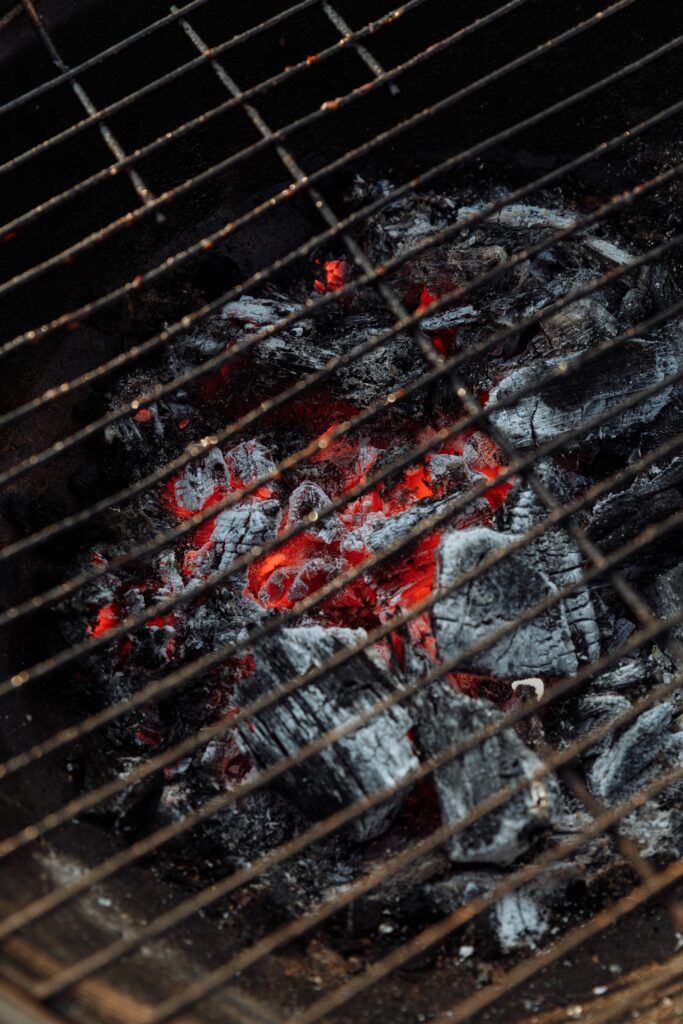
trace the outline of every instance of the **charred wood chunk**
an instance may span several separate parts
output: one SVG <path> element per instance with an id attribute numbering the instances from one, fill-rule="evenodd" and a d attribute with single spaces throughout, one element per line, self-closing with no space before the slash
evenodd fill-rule
<path id="1" fill-rule="evenodd" d="M 513 370 L 491 393 L 491 404 L 507 399 L 521 389 L 533 385 L 536 389 L 534 394 L 527 395 L 510 407 L 490 413 L 495 424 L 519 448 L 528 449 L 552 439 L 579 426 L 585 420 L 616 409 L 622 402 L 634 394 L 674 374 L 677 368 L 677 360 L 673 345 L 664 342 L 633 341 L 620 349 L 619 353 L 608 353 L 592 362 L 589 372 L 578 373 L 543 384 L 546 378 L 560 362 L 560 358 L 539 359 L 536 363 Z M 602 440 L 617 437 L 655 419 L 665 406 L 671 394 L 671 387 L 667 385 L 635 406 L 615 415 L 593 431 L 583 435 L 572 443 L 576 446 L 585 444 L 587 440 Z M 567 360 L 579 352 L 567 353 Z"/>
<path id="2" fill-rule="evenodd" d="M 564 534 L 555 530 L 521 548 L 436 603 L 433 611 L 439 653 L 442 659 L 450 659 L 515 619 L 520 614 L 565 586 L 581 579 L 581 561 L 579 552 Z M 482 651 L 467 657 L 461 666 L 483 674 L 516 679 L 533 676 L 561 676 L 575 674 L 581 661 L 597 657 L 599 645 L 594 611 L 588 590 L 581 588 Z M 446 535 L 440 543 L 437 560 L 439 588 L 447 587 L 493 552 L 502 551 L 514 542 L 515 535 L 503 535 L 488 528 L 476 527 Z"/>
<path id="3" fill-rule="evenodd" d="M 673 705 L 667 702 L 652 708 L 640 715 L 638 719 L 596 759 L 588 775 L 589 785 L 594 794 L 601 799 L 614 802 L 624 798 L 647 781 L 647 772 L 655 760 L 671 747 L 671 735 L 669 731 L 673 716 Z"/>
<path id="4" fill-rule="evenodd" d="M 627 486 L 603 496 L 595 503 L 588 531 L 589 535 L 604 550 L 610 551 L 619 547 L 647 526 L 663 519 L 680 509 L 683 499 L 683 455 L 677 455 L 665 462 L 654 464 L 638 476 Z"/>
<path id="5" fill-rule="evenodd" d="M 403 705 L 397 705 L 372 718 L 363 726 L 285 773 L 277 785 L 313 819 L 320 819 L 374 792 L 399 785 L 418 764 L 407 734 L 412 722 Z M 297 752 L 306 745 L 361 714 L 397 687 L 382 658 L 370 648 L 260 712 L 249 724 L 240 728 L 239 741 L 242 751 L 262 769 Z M 254 674 L 240 685 L 236 698 L 243 705 L 312 669 L 343 648 L 356 645 L 365 635 L 363 630 L 306 626 L 282 630 L 256 647 Z M 361 841 L 380 834 L 387 826 L 408 793 L 407 787 L 353 822 L 354 836 Z"/>
<path id="6" fill-rule="evenodd" d="M 530 779 L 542 764 L 540 758 L 528 748 L 512 729 L 506 729 L 436 770 L 434 774 L 435 786 L 444 823 L 457 823 L 479 804 L 522 778 Z M 538 781 L 500 807 L 453 835 L 449 842 L 450 860 L 468 863 L 491 863 L 504 865 L 512 862 L 528 849 L 535 834 L 551 825 L 558 815 L 559 792 L 554 779 Z M 476 734 L 483 729 L 502 719 L 502 714 L 488 701 L 461 694 L 448 683 L 439 680 L 418 697 L 415 736 L 420 752 L 428 759 L 437 756 L 445 749 Z"/>
<path id="7" fill-rule="evenodd" d="M 665 619 L 680 613 L 683 608 L 683 562 L 680 563 L 667 572 L 660 574 L 649 589 L 649 596 L 654 610 L 659 617 Z M 683 623 L 679 623 L 671 629 L 669 636 L 680 644 L 683 644 Z"/>

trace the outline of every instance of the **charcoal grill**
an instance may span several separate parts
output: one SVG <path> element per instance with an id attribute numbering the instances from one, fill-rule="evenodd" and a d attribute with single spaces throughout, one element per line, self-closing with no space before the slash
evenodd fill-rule
<path id="1" fill-rule="evenodd" d="M 73 751 L 123 714 L 183 688 L 230 653 L 221 647 L 167 673 L 124 701 L 93 709 L 74 700 L 73 673 L 84 657 L 182 603 L 177 597 L 67 647 L 58 639 L 51 611 L 99 571 L 75 572 L 75 551 L 104 514 L 164 481 L 207 451 L 333 375 L 334 364 L 301 379 L 213 437 L 194 436 L 183 455 L 138 481 L 117 479 L 103 462 L 103 431 L 253 349 L 284 326 L 318 314 L 369 283 L 394 323 L 355 354 L 356 360 L 408 330 L 427 383 L 447 378 L 464 406 L 460 426 L 486 424 L 504 449 L 505 472 L 466 495 L 461 506 L 494 486 L 523 475 L 548 514 L 519 539 L 520 547 L 560 524 L 584 559 L 581 584 L 602 580 L 638 625 L 631 635 L 546 691 L 539 704 L 514 706 L 504 724 L 520 723 L 653 642 L 680 664 L 675 635 L 683 610 L 658 617 L 623 566 L 638 551 L 680 542 L 681 505 L 606 552 L 587 535 L 581 515 L 598 497 L 616 491 L 683 446 L 680 431 L 642 448 L 639 458 L 571 501 L 557 501 L 537 472 L 540 459 L 682 378 L 682 369 L 542 446 L 521 453 L 506 442 L 460 374 L 470 356 L 436 353 L 420 323 L 503 273 L 496 269 L 410 312 L 388 282 L 392 267 L 371 265 L 354 230 L 391 201 L 441 182 L 509 181 L 507 194 L 471 217 L 482 221 L 555 184 L 589 202 L 572 225 L 551 229 L 510 258 L 512 267 L 589 227 L 610 223 L 650 232 L 647 252 L 600 275 L 580 291 L 588 296 L 636 267 L 676 257 L 680 239 L 681 11 L 676 3 L 515 0 L 449 5 L 417 0 L 401 4 L 306 0 L 237 6 L 202 0 L 171 8 L 156 0 L 107 8 L 98 0 L 24 0 L 0 5 L 2 151 L 0 213 L 3 378 L 0 386 L 2 626 L 2 888 L 0 1020 L 17 1021 L 338 1021 L 627 1020 L 675 1021 L 680 1018 L 681 862 L 655 862 L 614 830 L 627 814 L 682 778 L 676 765 L 613 806 L 602 806 L 572 769 L 581 753 L 678 692 L 680 669 L 619 714 L 546 757 L 535 782 L 556 771 L 591 815 L 586 829 L 502 876 L 498 885 L 387 948 L 378 937 L 353 974 L 320 959 L 319 927 L 352 912 L 355 902 L 443 846 L 449 837 L 531 785 L 525 778 L 488 798 L 465 818 L 376 861 L 373 868 L 296 918 L 236 937 L 218 923 L 225 898 L 387 799 L 383 790 L 337 811 L 257 860 L 191 892 L 155 868 L 154 855 L 235 801 L 234 791 L 214 795 L 188 816 L 133 838 L 111 834 L 86 813 L 208 743 L 282 696 L 266 693 L 229 720 L 221 719 L 110 780 L 92 785 L 73 777 Z M 625 875 L 609 900 L 529 954 L 475 978 L 466 964 L 447 971 L 428 956 L 503 897 L 603 833 L 614 837 Z M 112 410 L 103 399 L 105 385 L 123 371 L 141 364 L 231 300 L 247 295 L 332 242 L 355 267 L 356 277 L 333 293 L 318 294 L 241 345 Z M 598 348 L 613 357 L 615 374 L 624 345 L 683 315 L 681 291 Z M 357 717 L 241 784 L 238 795 L 255 791 L 363 724 Z M 254 632 L 271 636 L 361 573 L 352 569 Z M 496 723 L 419 764 L 413 783 L 502 730 Z M 350 210 L 344 199 L 354 173 L 392 180 L 393 190 Z M 154 536 L 122 556 L 130 562 L 159 552 L 209 517 L 201 511 L 173 532 Z M 364 712 L 365 722 L 459 665 L 460 654 Z M 481 651 L 562 599 L 552 594 L 473 646 Z M 554 367 L 554 381 L 592 373 L 596 349 Z M 397 267 L 459 234 L 458 222 L 398 257 Z M 378 564 L 441 523 L 438 514 L 374 557 Z M 390 633 L 435 602 L 433 596 L 394 617 L 360 647 Z M 289 693 L 350 657 L 346 650 L 284 687 Z M 624 965 L 607 992 L 596 963 Z M 509 337 L 549 315 L 545 307 L 506 329 Z M 332 438 L 350 435 L 373 409 L 336 427 Z M 427 442 L 404 455 L 408 467 L 430 450 Z M 473 580 L 501 557 L 496 553 L 468 572 Z M 265 554 L 261 547 L 239 558 L 233 572 Z M 323 513 L 329 515 L 366 486 L 362 483 Z M 574 293 L 556 300 L 558 310 L 582 297 Z M 281 472 L 311 453 L 293 452 Z M 387 388 L 384 406 L 405 397 Z M 219 580 L 211 576 L 196 593 L 209 592 Z"/>

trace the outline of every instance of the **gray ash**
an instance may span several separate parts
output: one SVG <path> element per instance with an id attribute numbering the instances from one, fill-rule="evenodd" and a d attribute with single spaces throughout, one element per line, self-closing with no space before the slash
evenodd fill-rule
<path id="1" fill-rule="evenodd" d="M 121 542 L 104 543 L 83 554 L 84 565 L 98 565 L 216 505 L 217 512 L 154 559 L 103 575 L 65 611 L 69 639 L 99 634 L 170 596 L 190 592 L 246 554 L 304 521 L 305 529 L 219 584 L 89 659 L 87 686 L 97 701 L 116 702 L 203 654 L 242 640 L 249 628 L 294 606 L 501 471 L 506 459 L 484 430 L 470 430 L 439 440 L 464 413 L 447 380 L 400 397 L 426 369 L 412 336 L 403 333 L 335 372 L 315 390 L 269 413 L 229 444 L 211 446 L 187 468 L 117 513 Z M 532 676 L 547 688 L 623 642 L 637 625 L 604 582 L 588 586 L 478 655 L 412 700 L 404 700 L 334 746 L 286 772 L 272 788 L 242 800 L 163 855 L 167 865 L 205 858 L 217 873 L 255 858 L 309 824 L 385 786 L 400 786 L 419 762 L 497 719 L 517 700 L 512 683 Z M 580 582 L 585 560 L 566 532 L 556 527 L 385 639 L 287 697 L 104 808 L 109 821 L 134 834 L 183 815 L 214 793 L 225 791 L 354 717 L 565 585 Z M 504 549 L 546 514 L 523 479 L 496 486 L 405 552 L 362 576 L 254 648 L 248 646 L 181 691 L 121 719 L 107 731 L 108 753 L 91 772 L 123 772 L 213 720 L 221 719 L 360 640 L 372 629 L 448 584 L 492 551 Z M 144 477 L 186 449 L 393 324 L 372 289 L 363 288 L 271 336 L 210 375 L 111 428 L 106 438 L 133 479 Z M 403 789 L 350 827 L 269 876 L 268 897 L 290 915 L 354 876 L 368 860 L 462 815 L 487 796 L 539 766 L 539 735 L 512 729 L 436 773 L 432 788 Z M 452 839 L 444 856 L 404 881 L 402 899 L 390 885 L 376 897 L 396 917 L 454 909 L 473 892 L 487 892 L 503 870 L 585 824 L 585 813 L 553 777 Z M 518 332 L 461 368 L 468 385 L 484 405 L 504 398 L 660 308 L 676 289 L 673 263 L 636 269 L 524 332 Z M 421 326 L 442 356 L 469 349 L 639 253 L 637 242 L 602 233 L 578 233 L 512 269 L 463 303 L 425 317 Z M 683 360 L 683 325 L 676 321 L 600 360 L 586 373 L 546 387 L 492 417 L 517 450 L 529 451 L 678 370 Z M 112 409 L 230 349 L 299 307 L 312 293 L 337 290 L 354 272 L 341 252 L 327 252 L 280 284 L 242 298 L 168 345 L 155 364 L 127 375 L 110 392 Z M 555 192 L 530 205 L 516 205 L 403 265 L 386 279 L 411 311 L 496 266 L 579 215 Z M 537 468 L 546 487 L 563 503 L 683 428 L 683 390 L 674 384 L 593 432 L 575 439 Z M 591 792 L 606 804 L 617 802 L 683 754 L 678 697 L 587 753 L 582 766 Z M 668 655 L 653 647 L 589 682 L 580 695 L 553 707 L 539 724 L 542 743 L 558 749 L 619 712 L 674 670 Z M 673 456 L 597 502 L 584 519 L 589 535 L 606 551 L 682 505 L 683 461 Z M 394 203 L 369 221 L 356 238 L 373 263 L 382 264 L 483 204 L 476 194 L 420 193 Z M 493 927 L 503 951 L 534 944 L 553 924 L 565 890 L 577 875 L 605 870 L 604 842 L 500 905 Z M 683 852 L 679 794 L 671 790 L 622 824 L 653 856 Z M 658 612 L 668 614 L 681 593 L 676 551 L 661 545 L 633 556 L 624 571 L 643 585 Z M 327 444 L 282 475 L 276 465 L 392 391 L 397 398 L 364 426 Z M 430 453 L 406 470 L 398 470 L 332 515 L 315 518 L 329 504 L 429 439 L 437 439 Z M 356 182 L 350 203 L 374 197 L 388 186 Z M 254 483 L 253 493 L 224 509 L 232 494 Z"/>

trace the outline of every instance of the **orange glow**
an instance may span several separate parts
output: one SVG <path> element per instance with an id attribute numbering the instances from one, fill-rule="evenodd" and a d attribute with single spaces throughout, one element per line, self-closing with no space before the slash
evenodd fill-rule
<path id="1" fill-rule="evenodd" d="M 103 606 L 99 609 L 95 625 L 87 627 L 89 634 L 96 637 L 102 635 L 117 626 L 120 620 L 119 607 L 116 602 L 112 602 Z"/>
<path id="2" fill-rule="evenodd" d="M 324 281 L 318 278 L 314 282 L 314 287 L 317 292 L 322 294 L 339 290 L 346 284 L 350 277 L 351 269 L 350 264 L 345 260 L 327 260 L 323 265 L 325 276 Z"/>

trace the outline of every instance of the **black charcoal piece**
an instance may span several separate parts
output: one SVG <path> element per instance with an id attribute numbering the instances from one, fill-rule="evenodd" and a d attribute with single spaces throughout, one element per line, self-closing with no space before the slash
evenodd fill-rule
<path id="1" fill-rule="evenodd" d="M 418 764 L 407 734 L 412 722 L 403 705 L 397 705 L 370 719 L 367 724 L 284 774 L 277 785 L 313 819 L 321 818 L 368 795 L 388 787 L 397 787 Z M 371 648 L 264 710 L 239 729 L 239 740 L 242 751 L 262 769 L 298 751 L 318 737 L 363 713 L 397 687 L 382 658 Z M 307 626 L 281 630 L 276 636 L 260 643 L 254 651 L 254 674 L 239 685 L 237 699 L 242 706 L 315 667 L 341 649 L 359 643 L 366 634 L 361 630 Z M 354 821 L 353 831 L 358 839 L 367 839 L 382 833 L 408 793 L 408 787 Z"/>
<path id="2" fill-rule="evenodd" d="M 664 342 L 633 341 L 620 349 L 618 357 L 612 353 L 593 362 L 589 370 L 556 380 L 544 385 L 544 381 L 560 362 L 560 358 L 540 359 L 533 364 L 515 369 L 490 393 L 491 405 L 513 395 L 521 389 L 533 384 L 535 393 L 522 398 L 512 406 L 490 414 L 496 425 L 517 448 L 529 449 L 579 427 L 584 421 L 613 409 L 633 394 L 675 373 L 677 361 L 673 346 Z M 666 386 L 635 406 L 614 416 L 601 426 L 572 442 L 573 447 L 585 445 L 586 441 L 615 438 L 655 419 L 665 406 L 671 394 L 671 386 Z M 615 358 L 618 358 L 619 373 L 615 373 Z"/>
<path id="3" fill-rule="evenodd" d="M 673 706 L 667 702 L 652 708 L 642 714 L 593 764 L 588 774 L 590 788 L 598 798 L 612 800 L 622 798 L 643 784 L 643 775 L 668 744 L 670 737 L 669 729 L 673 715 Z"/>
<path id="4" fill-rule="evenodd" d="M 471 645 L 486 638 L 525 611 L 564 587 L 582 579 L 581 555 L 564 533 L 554 530 L 521 548 L 436 603 L 433 611 L 439 654 L 444 659 L 455 657 Z M 515 679 L 537 676 L 561 676 L 574 674 L 583 660 L 598 655 L 598 635 L 593 608 L 587 588 L 580 588 L 565 599 L 519 627 L 482 651 L 466 658 L 460 666 L 484 674 Z M 446 535 L 439 544 L 437 563 L 439 588 L 447 587 L 491 553 L 503 551 L 515 541 L 515 534 L 502 534 L 486 527 L 475 527 Z"/>
<path id="5" fill-rule="evenodd" d="M 636 657 L 621 661 L 616 667 L 594 677 L 589 684 L 592 691 L 606 692 L 616 690 L 625 689 L 645 681 L 652 670 L 644 659 Z"/>
<path id="6" fill-rule="evenodd" d="M 514 730 L 507 728 L 434 772 L 435 786 L 444 823 L 457 823 L 481 802 L 524 779 L 530 779 L 542 764 L 540 758 L 526 747 Z M 499 808 L 452 836 L 448 845 L 450 860 L 466 863 L 509 864 L 526 851 L 537 833 L 549 827 L 557 816 L 559 797 L 557 786 L 553 778 L 532 782 L 529 787 Z M 447 748 L 476 734 L 486 727 L 501 720 L 503 716 L 490 702 L 459 693 L 448 683 L 439 680 L 422 693 L 416 701 L 415 739 L 421 752 L 427 758 L 435 757 Z"/>
<path id="7" fill-rule="evenodd" d="M 600 498 L 594 505 L 588 531 L 590 537 L 604 550 L 610 551 L 622 545 L 648 525 L 670 516 L 681 507 L 681 491 L 683 484 L 683 455 L 676 455 L 665 462 L 654 464 L 638 476 L 626 487 L 611 492 Z"/>
<path id="8" fill-rule="evenodd" d="M 670 618 L 683 610 L 683 563 L 680 563 L 670 570 L 661 574 L 657 577 L 649 590 L 648 596 L 651 600 L 651 605 L 656 614 L 663 619 Z M 669 636 L 680 644 L 683 644 L 683 623 L 679 623 L 671 629 Z"/>

